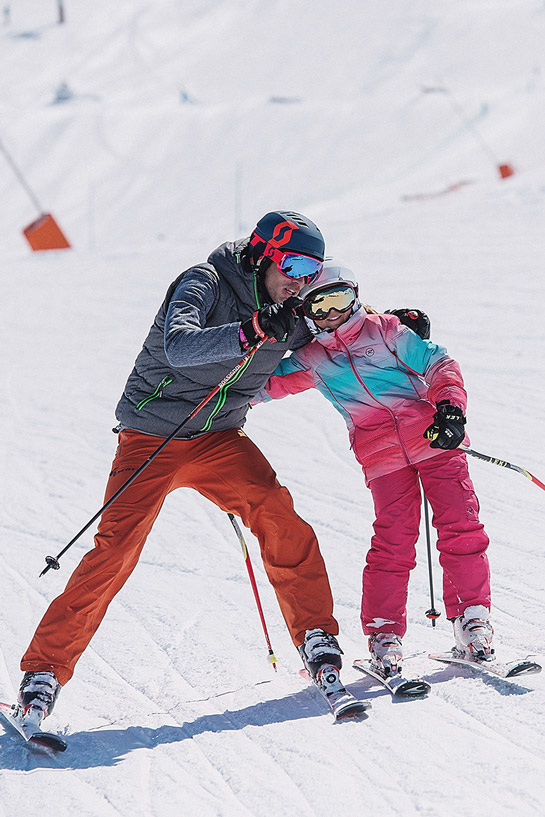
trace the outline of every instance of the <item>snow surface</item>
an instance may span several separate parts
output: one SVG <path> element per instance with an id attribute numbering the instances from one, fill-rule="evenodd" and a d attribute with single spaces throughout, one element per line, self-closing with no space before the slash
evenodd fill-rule
<path id="1" fill-rule="evenodd" d="M 0 25 L 0 139 L 44 211 L 54 213 L 74 250 L 32 254 L 20 231 L 38 215 L 31 198 L 0 154 L 2 289 L 2 640 L 1 695 L 10 696 L 20 677 L 18 662 L 39 619 L 93 540 L 90 531 L 63 558 L 61 571 L 38 578 L 46 554 L 57 554 L 99 507 L 115 444 L 113 409 L 168 283 L 187 265 L 202 260 L 221 241 L 246 234 L 261 215 L 274 208 L 299 209 L 321 224 L 330 251 L 356 268 L 364 298 L 379 308 L 419 305 L 432 317 L 433 334 L 462 364 L 470 397 L 467 425 L 475 448 L 545 476 L 543 438 L 545 307 L 544 261 L 545 141 L 544 77 L 545 6 L 542 0 L 393 0 L 381 4 L 352 0 L 185 0 L 65 2 L 67 22 L 58 26 L 53 0 L 6 1 Z M 426 654 L 452 646 L 450 624 L 442 617 L 434 630 L 424 616 L 429 604 L 424 536 L 410 588 L 407 674 L 421 674 L 434 684 L 429 700 L 398 704 L 351 669 L 351 659 L 367 655 L 359 623 L 360 575 L 373 521 L 370 496 L 348 446 L 344 422 L 318 394 L 306 394 L 252 410 L 246 427 L 292 492 L 299 512 L 317 531 L 333 585 L 349 690 L 374 702 L 367 720 L 334 725 L 323 701 L 298 675 L 300 666 L 249 532 L 248 541 L 279 669 L 273 673 L 238 542 L 226 515 L 193 492 L 170 495 L 136 570 L 116 600 L 49 720 L 49 728 L 69 735 L 69 751 L 55 758 L 23 745 L 11 731 L 0 732 L 0 815 L 266 817 L 324 817 L 330 813 L 414 817 L 542 815 L 545 768 L 545 675 L 510 685 L 430 662 Z M 497 650 L 504 659 L 544 652 L 545 494 L 517 473 L 473 460 L 470 465 L 489 535 Z M 498 165 L 511 163 L 516 175 L 501 180 Z M 435 565 L 435 590 L 440 604 L 440 570 Z"/>

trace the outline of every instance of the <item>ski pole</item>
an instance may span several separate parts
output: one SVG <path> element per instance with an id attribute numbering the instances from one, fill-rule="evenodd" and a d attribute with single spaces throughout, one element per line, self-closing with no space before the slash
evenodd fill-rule
<path id="1" fill-rule="evenodd" d="M 41 577 L 51 568 L 56 570 L 60 569 L 59 560 L 64 554 L 101 515 L 135 480 L 154 459 L 158 456 L 184 425 L 196 416 L 220 390 L 224 386 L 241 370 L 246 366 L 257 351 L 268 338 L 262 338 L 210 392 L 154 451 L 146 460 L 126 481 L 59 553 L 56 557 L 50 556 L 45 557 L 46 566 L 39 575 Z"/>
<path id="2" fill-rule="evenodd" d="M 459 446 L 459 448 L 469 455 L 484 461 L 519 472 L 543 490 L 545 490 L 545 484 L 527 470 L 518 466 L 503 460 L 498 459 L 491 456 L 480 453 L 470 448 L 463 446 Z"/>
<path id="3" fill-rule="evenodd" d="M 275 671 L 277 671 L 277 661 L 272 648 L 268 632 L 256 582 L 249 554 L 241 529 L 232 513 L 227 513 L 241 545 L 249 577 L 264 632 L 269 655 L 268 660 L 272 665 Z"/>
<path id="4" fill-rule="evenodd" d="M 432 627 L 436 627 L 436 621 L 441 615 L 439 611 L 435 608 L 434 595 L 434 590 L 432 566 L 431 539 L 430 533 L 429 510 L 429 504 L 422 485 L 422 491 L 424 510 L 427 553 L 428 571 L 430 598 L 431 605 L 424 615 L 432 621 Z"/>

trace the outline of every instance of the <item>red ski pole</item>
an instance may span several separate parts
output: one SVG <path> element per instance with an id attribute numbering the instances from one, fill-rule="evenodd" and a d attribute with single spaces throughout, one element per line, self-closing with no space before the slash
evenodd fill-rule
<path id="1" fill-rule="evenodd" d="M 272 665 L 276 673 L 277 670 L 277 661 L 272 648 L 269 636 L 262 607 L 250 557 L 241 529 L 232 513 L 227 514 L 233 526 L 242 548 L 243 553 L 250 581 L 264 632 L 269 654 L 268 660 Z"/>

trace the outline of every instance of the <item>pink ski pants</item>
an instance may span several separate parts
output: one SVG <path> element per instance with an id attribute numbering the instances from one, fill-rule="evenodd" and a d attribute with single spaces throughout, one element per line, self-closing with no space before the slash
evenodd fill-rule
<path id="1" fill-rule="evenodd" d="M 437 531 L 437 547 L 443 574 L 443 599 L 448 619 L 456 617 L 469 605 L 483 605 L 490 608 L 490 575 L 486 551 L 489 541 L 478 516 L 479 505 L 468 471 L 466 456 L 462 451 L 441 451 L 437 456 L 377 478 L 370 482 L 376 516 L 374 531 L 363 574 L 361 619 L 364 633 L 391 632 L 404 636 L 406 629 L 406 610 L 409 575 L 416 562 L 415 545 L 419 534 L 421 507 L 420 479 L 433 512 L 433 524 Z"/>

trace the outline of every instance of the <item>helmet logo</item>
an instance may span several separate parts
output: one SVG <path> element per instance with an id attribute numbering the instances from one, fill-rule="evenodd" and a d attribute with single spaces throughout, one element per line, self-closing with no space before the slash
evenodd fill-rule
<path id="1" fill-rule="evenodd" d="M 281 222 L 274 227 L 272 236 L 267 243 L 276 249 L 285 245 L 290 241 L 293 231 L 299 229 L 295 223 L 286 220 L 286 221 Z"/>

